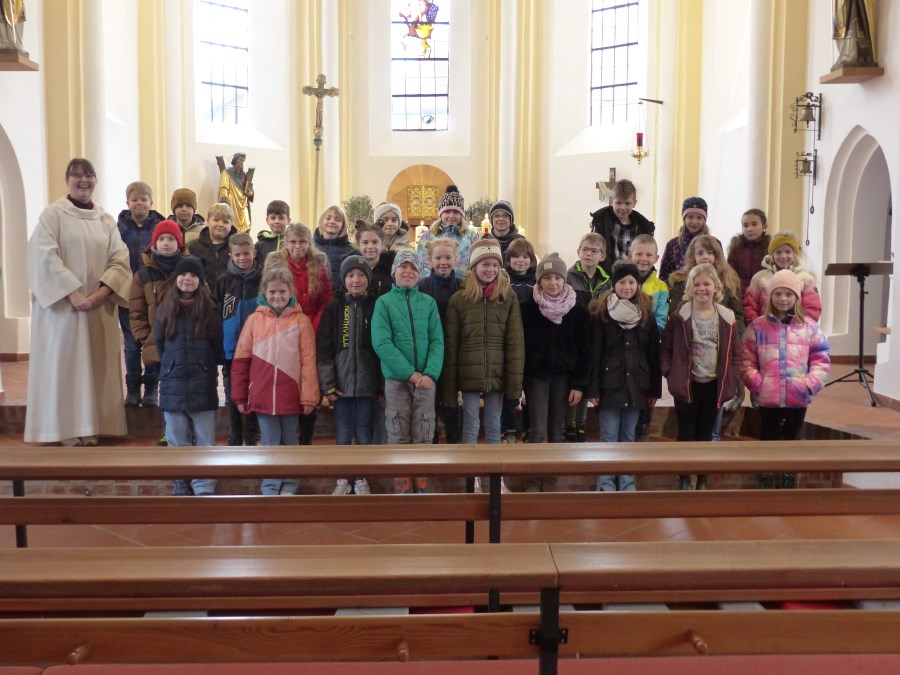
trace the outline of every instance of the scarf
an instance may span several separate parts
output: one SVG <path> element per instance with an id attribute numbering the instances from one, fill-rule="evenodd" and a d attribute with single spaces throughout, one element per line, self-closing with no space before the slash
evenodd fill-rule
<path id="1" fill-rule="evenodd" d="M 610 293 L 607 302 L 607 308 L 610 318 L 617 322 L 624 329 L 629 330 L 640 324 L 642 318 L 640 310 L 634 303 L 628 300 L 621 299 L 614 293 Z"/>
<path id="2" fill-rule="evenodd" d="M 555 324 L 561 324 L 563 318 L 572 308 L 576 303 L 576 295 L 574 290 L 570 285 L 565 284 L 561 293 L 555 297 L 551 297 L 544 294 L 539 285 L 536 284 L 533 288 L 533 298 L 543 316 Z"/>
<path id="3" fill-rule="evenodd" d="M 243 270 L 237 267 L 233 260 L 229 260 L 227 264 L 227 272 L 233 276 L 240 278 L 245 279 L 254 274 L 258 271 L 255 260 L 249 269 Z"/>
<path id="4" fill-rule="evenodd" d="M 489 284 L 483 287 L 483 291 L 482 295 L 483 299 L 489 299 L 493 293 L 497 285 L 496 279 Z"/>
<path id="5" fill-rule="evenodd" d="M 175 253 L 168 255 L 160 253 L 157 249 L 151 247 L 151 251 L 155 259 L 156 266 L 168 277 L 172 274 L 177 263 L 181 257 L 181 251 L 176 251 Z"/>

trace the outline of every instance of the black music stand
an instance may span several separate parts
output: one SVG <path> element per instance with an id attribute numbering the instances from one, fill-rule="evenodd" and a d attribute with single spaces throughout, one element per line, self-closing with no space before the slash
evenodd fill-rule
<path id="1" fill-rule="evenodd" d="M 827 383 L 826 387 L 839 382 L 848 381 L 854 378 L 866 389 L 872 407 L 877 406 L 876 401 L 870 387 L 869 378 L 874 382 L 874 375 L 867 370 L 864 365 L 864 319 L 865 297 L 867 293 L 865 289 L 865 278 L 871 275 L 890 275 L 893 271 L 893 262 L 873 262 L 871 263 L 832 263 L 827 266 L 824 273 L 827 276 L 854 276 L 859 284 L 859 323 L 858 346 L 858 359 L 857 368 L 843 376 Z"/>

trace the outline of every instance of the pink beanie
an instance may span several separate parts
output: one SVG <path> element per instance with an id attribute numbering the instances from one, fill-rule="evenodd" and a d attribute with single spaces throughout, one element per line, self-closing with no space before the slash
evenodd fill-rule
<path id="1" fill-rule="evenodd" d="M 799 300 L 802 293 L 802 285 L 800 280 L 796 274 L 788 269 L 777 271 L 771 278 L 768 285 L 768 289 L 770 296 L 778 288 L 786 288 L 794 293 Z"/>

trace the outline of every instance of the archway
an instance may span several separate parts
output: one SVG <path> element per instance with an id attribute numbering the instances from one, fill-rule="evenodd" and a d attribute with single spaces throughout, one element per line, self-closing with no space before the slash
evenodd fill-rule
<path id="1" fill-rule="evenodd" d="M 437 201 L 447 188 L 453 181 L 447 173 L 440 169 L 431 165 L 423 164 L 406 167 L 394 177 L 389 185 L 387 192 L 387 200 L 400 206 L 402 212 L 412 228 L 422 224 L 429 226 L 436 216 L 437 210 Z M 409 190 L 410 186 L 420 186 L 433 189 L 428 191 L 424 198 L 425 203 L 413 205 L 412 210 L 409 198 Z M 434 200 L 433 204 L 428 200 Z"/>
<path id="2" fill-rule="evenodd" d="M 14 148 L 5 130 L 0 125 L 0 354 L 15 355 L 28 351 L 28 318 L 30 314 L 26 253 L 28 234 L 24 183 L 19 161 Z"/>
<path id="3" fill-rule="evenodd" d="M 868 262 L 891 259 L 892 252 L 891 222 L 891 185 L 889 171 L 882 148 L 863 127 L 854 127 L 837 151 L 828 184 L 825 202 L 825 233 L 823 245 L 823 262 Z M 832 354 L 856 355 L 858 347 L 858 288 L 855 280 L 848 277 L 824 277 L 820 282 L 824 303 L 822 325 L 829 338 Z M 878 337 L 873 328 L 887 325 L 891 279 L 874 276 L 867 279 L 866 288 L 868 292 L 865 308 L 864 352 L 867 356 L 875 354 Z"/>

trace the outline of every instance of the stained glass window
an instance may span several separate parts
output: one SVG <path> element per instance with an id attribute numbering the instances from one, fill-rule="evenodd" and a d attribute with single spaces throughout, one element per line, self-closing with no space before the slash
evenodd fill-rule
<path id="1" fill-rule="evenodd" d="M 617 124 L 628 121 L 631 107 L 637 103 L 638 74 L 637 69 L 639 58 L 640 0 L 592 0 L 591 25 L 591 125 Z"/>
<path id="2" fill-rule="evenodd" d="M 197 20 L 199 43 L 197 58 L 200 87 L 200 117 L 210 122 L 238 124 L 249 121 L 248 97 L 249 11 L 248 6 L 249 0 L 199 0 Z"/>
<path id="3" fill-rule="evenodd" d="M 449 41 L 451 0 L 441 0 L 440 6 L 434 2 L 409 2 L 405 0 L 392 0 L 390 32 L 391 58 L 391 118 L 393 130 L 402 131 L 447 130 L 449 119 Z"/>

